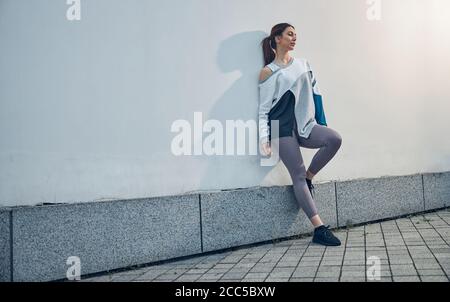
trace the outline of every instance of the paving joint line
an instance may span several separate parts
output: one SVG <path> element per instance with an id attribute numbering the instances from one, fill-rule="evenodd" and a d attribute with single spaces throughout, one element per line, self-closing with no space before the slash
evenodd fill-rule
<path id="1" fill-rule="evenodd" d="M 425 245 L 432 254 L 434 258 L 432 259 L 436 260 L 436 261 L 441 269 L 445 274 L 448 280 L 449 281 L 450 281 L 450 277 L 447 273 L 442 267 L 442 266 L 434 254 L 431 250 L 426 242 L 423 238 L 422 234 L 420 234 L 420 233 L 414 224 L 413 224 L 415 229 L 416 229 L 424 242 Z M 441 235 L 434 227 L 434 225 L 430 224 L 430 225 L 433 229 L 439 236 L 445 242 L 446 242 Z M 423 216 L 421 217 L 425 219 L 425 217 Z"/>
<path id="2" fill-rule="evenodd" d="M 383 240 L 385 247 L 385 251 L 387 256 L 388 268 L 391 276 L 390 277 L 392 280 L 393 282 L 393 275 L 391 267 L 390 258 L 387 247 L 387 244 L 385 239 L 383 227 L 381 223 L 380 222 L 380 226 Z M 399 228 L 396 225 L 397 229 Z M 400 230 L 399 231 L 400 233 Z"/>
<path id="3" fill-rule="evenodd" d="M 344 265 L 344 261 L 346 253 L 347 247 L 348 236 L 348 232 L 349 232 L 347 228 L 346 235 L 344 249 L 344 251 L 341 264 L 341 268 L 338 280 L 339 282 L 341 281 L 343 269 L 342 269 Z"/>
<path id="4" fill-rule="evenodd" d="M 272 269 L 264 280 L 263 282 L 265 282 L 266 279 L 267 281 L 267 277 L 268 279 L 271 273 L 272 273 L 274 269 L 281 260 L 285 254 L 286 254 L 289 249 L 288 247 L 285 252 L 283 254 L 278 260 L 275 265 L 274 265 Z M 292 245 L 293 244 L 289 245 L 292 246 Z M 292 276 L 292 273 L 291 274 Z"/>
<path id="5" fill-rule="evenodd" d="M 405 245 L 409 255 L 413 263 L 413 265 L 418 277 L 419 277 L 419 281 L 423 282 L 418 271 L 416 267 L 415 263 L 408 246 L 405 241 L 403 236 L 402 231 L 398 226 L 397 220 L 394 221 L 399 229 L 400 235 Z M 408 218 L 408 220 L 412 225 L 412 222 L 410 218 Z M 393 282 L 394 280 L 394 276 L 392 276 L 393 278 Z"/>

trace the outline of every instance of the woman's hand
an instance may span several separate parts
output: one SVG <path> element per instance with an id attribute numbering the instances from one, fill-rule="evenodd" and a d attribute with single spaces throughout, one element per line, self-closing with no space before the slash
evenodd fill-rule
<path id="1" fill-rule="evenodd" d="M 271 148 L 270 143 L 266 142 L 268 143 L 265 143 L 261 144 L 261 148 L 263 152 L 263 155 L 267 156 L 271 156 L 272 154 L 272 152 Z"/>

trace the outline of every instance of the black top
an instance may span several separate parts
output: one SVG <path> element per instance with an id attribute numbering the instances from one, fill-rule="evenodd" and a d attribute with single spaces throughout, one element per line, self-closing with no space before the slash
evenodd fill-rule
<path id="1" fill-rule="evenodd" d="M 292 136 L 292 131 L 296 125 L 295 114 L 294 107 L 295 109 L 295 96 L 291 90 L 288 90 L 280 99 L 276 105 L 270 110 L 269 115 L 269 126 L 272 130 L 272 120 L 279 120 L 279 137 Z M 269 131 L 269 141 L 272 138 L 271 131 Z M 276 138 L 278 134 L 274 133 L 274 138 Z"/>

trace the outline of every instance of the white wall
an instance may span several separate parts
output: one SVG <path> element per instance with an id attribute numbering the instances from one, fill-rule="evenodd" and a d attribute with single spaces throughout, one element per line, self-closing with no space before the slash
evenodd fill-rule
<path id="1" fill-rule="evenodd" d="M 174 120 L 185 119 L 193 122 L 194 112 L 203 112 L 203 120 L 257 120 L 257 78 L 262 65 L 262 54 L 259 43 L 275 23 L 288 22 L 296 27 L 299 42 L 293 56 L 308 58 L 315 70 L 323 95 L 328 125 L 342 135 L 343 143 L 337 155 L 316 177 L 316 182 L 443 171 L 450 171 L 450 102 L 450 3 L 446 0 L 382 0 L 382 21 L 367 21 L 366 12 L 369 7 L 365 0 L 290 0 L 286 1 L 234 0 L 175 0 L 157 1 L 81 0 L 81 21 L 67 21 L 65 0 L 0 0 L 0 205 L 31 205 L 42 202 L 76 202 L 172 195 L 191 191 L 291 184 L 289 174 L 281 162 L 275 167 L 260 167 L 259 156 L 173 156 L 170 148 L 172 139 L 177 135 L 170 130 Z M 308 165 L 316 150 L 302 149 L 303 158 Z"/>

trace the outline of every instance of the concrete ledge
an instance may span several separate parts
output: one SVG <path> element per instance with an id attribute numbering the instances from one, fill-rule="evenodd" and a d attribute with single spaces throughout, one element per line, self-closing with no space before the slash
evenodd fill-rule
<path id="1" fill-rule="evenodd" d="M 295 199 L 292 186 L 281 186 L 207 192 L 201 192 L 197 194 L 130 200 L 74 204 L 8 208 L 0 209 L 0 281 L 15 281 L 44 281 L 66 279 L 67 263 L 67 257 L 76 256 L 80 258 L 82 275 L 128 267 L 133 265 L 144 264 L 287 237 L 312 232 L 312 227 L 304 212 L 300 210 Z M 316 192 L 316 203 L 323 221 L 333 227 L 368 222 L 450 206 L 450 172 L 416 175 L 315 184 Z"/>
<path id="2" fill-rule="evenodd" d="M 80 257 L 82 274 L 87 274 L 193 254 L 201 252 L 201 246 L 198 195 L 186 195 L 177 197 L 154 198 L 141 200 L 33 207 L 15 209 L 13 213 L 14 218 L 13 225 L 14 248 L 13 271 L 14 281 L 41 281 L 62 279 L 66 278 L 66 272 L 69 267 L 66 263 L 69 256 Z"/>
<path id="3" fill-rule="evenodd" d="M 445 173 L 431 173 L 423 175 L 424 188 L 425 204 L 425 209 L 428 210 L 438 208 L 446 207 L 450 206 L 450 171 Z"/>
<path id="4" fill-rule="evenodd" d="M 311 232 L 311 225 L 305 213 L 301 210 L 296 202 L 292 186 L 283 186 L 281 187 L 266 187 L 254 189 L 248 189 L 201 194 L 203 242 L 204 251 L 210 251 L 291 236 Z M 334 183 L 328 183 L 316 186 L 316 204 L 322 218 L 330 225 L 336 226 L 336 209 Z"/>
<path id="5" fill-rule="evenodd" d="M 0 256 L 1 254 L 0 261 L 0 282 L 4 282 L 11 281 L 11 261 L 10 257 L 11 253 L 10 231 L 10 211 L 5 209 L 0 211 Z"/>
<path id="6" fill-rule="evenodd" d="M 348 224 L 355 224 L 408 214 L 417 212 L 424 211 L 424 205 L 422 181 L 421 175 L 414 175 L 410 176 L 387 177 L 375 179 L 369 179 L 348 181 L 337 183 L 337 194 L 338 216 L 339 226 L 344 226 Z"/>

